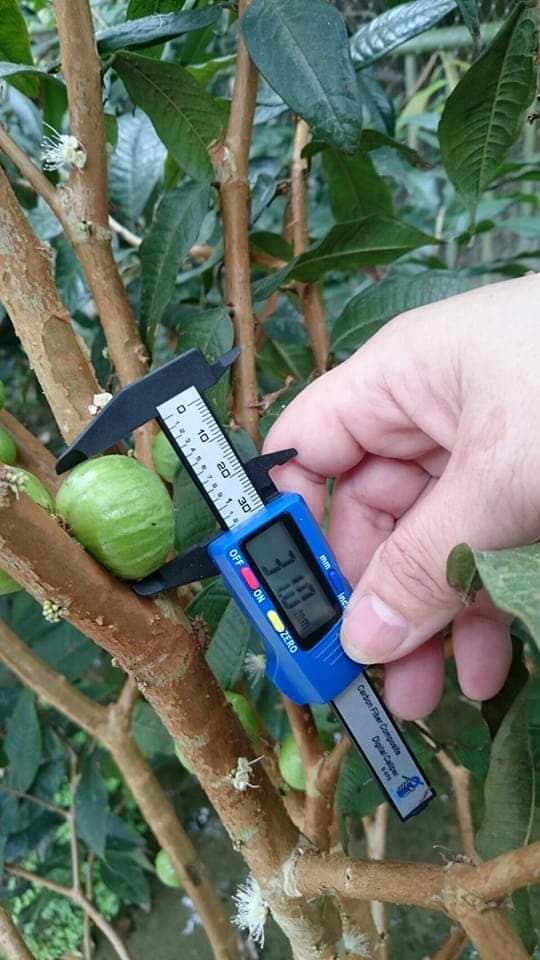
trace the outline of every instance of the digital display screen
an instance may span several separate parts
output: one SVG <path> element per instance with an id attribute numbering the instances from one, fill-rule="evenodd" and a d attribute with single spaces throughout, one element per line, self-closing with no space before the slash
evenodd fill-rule
<path id="1" fill-rule="evenodd" d="M 302 546 L 294 536 L 284 520 L 279 520 L 243 544 L 246 552 L 266 584 L 268 591 L 280 605 L 282 611 L 305 648 L 309 647 L 336 622 L 340 609 L 335 599 L 323 583 L 318 569 L 306 559 L 307 548 Z"/>

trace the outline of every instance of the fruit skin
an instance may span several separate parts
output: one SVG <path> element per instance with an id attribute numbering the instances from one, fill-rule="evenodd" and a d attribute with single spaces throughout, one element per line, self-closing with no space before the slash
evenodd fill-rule
<path id="1" fill-rule="evenodd" d="M 176 872 L 168 855 L 165 850 L 160 849 L 155 859 L 155 866 L 157 874 L 162 883 L 170 887 L 178 888 L 182 886 L 181 880 Z"/>
<path id="2" fill-rule="evenodd" d="M 233 691 L 225 691 L 224 694 L 239 719 L 246 734 L 251 741 L 255 741 L 258 736 L 258 720 L 256 712 L 250 702 L 242 695 Z M 192 768 L 176 741 L 174 747 L 177 758 L 181 764 L 189 773 L 194 773 Z"/>
<path id="3" fill-rule="evenodd" d="M 231 691 L 225 691 L 225 696 L 227 700 L 231 705 L 249 739 L 252 741 L 256 740 L 258 735 L 258 720 L 256 712 L 250 702 L 241 694 Z"/>
<path id="4" fill-rule="evenodd" d="M 130 579 L 141 578 L 154 571 L 163 563 L 174 544 L 174 508 L 162 481 L 151 471 L 132 457 L 110 455 L 82 463 L 73 469 L 59 490 L 56 500 L 56 511 L 67 523 L 76 539 L 104 566 L 118 576 Z"/>
<path id="5" fill-rule="evenodd" d="M 31 473 L 19 467 L 10 467 L 9 472 L 10 477 L 15 481 L 21 490 L 37 504 L 45 509 L 50 513 L 54 513 L 54 502 L 53 498 L 47 489 L 39 479 Z"/>
<path id="6" fill-rule="evenodd" d="M 0 596 L 3 596 L 21 591 L 22 589 L 21 585 L 11 577 L 4 571 L 0 569 Z"/>
<path id="7" fill-rule="evenodd" d="M 17 456 L 17 449 L 14 441 L 10 434 L 2 427 L 0 427 L 0 461 L 5 464 L 11 465 L 15 464 Z"/>
<path id="8" fill-rule="evenodd" d="M 173 447 L 164 433 L 161 430 L 154 438 L 152 444 L 152 457 L 155 469 L 163 479 L 170 483 L 174 482 L 180 461 Z"/>
<path id="9" fill-rule="evenodd" d="M 302 758 L 294 735 L 291 733 L 286 736 L 282 742 L 278 760 L 278 765 L 281 776 L 287 785 L 294 789 L 304 791 L 306 787 L 305 770 Z M 334 741 L 330 735 L 324 732 L 320 734 L 323 747 L 328 750 L 334 745 Z"/>

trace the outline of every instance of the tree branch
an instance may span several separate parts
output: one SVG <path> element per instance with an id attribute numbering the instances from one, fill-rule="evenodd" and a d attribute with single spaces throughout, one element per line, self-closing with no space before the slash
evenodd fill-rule
<path id="1" fill-rule="evenodd" d="M 478 907 L 465 900 L 453 910 L 454 917 L 459 920 L 465 932 L 476 948 L 482 960 L 529 960 L 529 954 L 514 932 L 505 914 L 500 908 L 486 909 L 484 904 Z"/>
<path id="2" fill-rule="evenodd" d="M 3 566 L 39 601 L 54 598 L 65 611 L 67 619 L 111 654 L 143 687 L 145 695 L 185 754 L 234 842 L 240 848 L 263 890 L 276 920 L 285 929 L 300 960 L 311 957 L 317 944 L 326 944 L 319 960 L 331 960 L 341 931 L 336 926 L 337 912 L 330 903 L 323 909 L 317 899 L 309 903 L 287 896 L 278 877 L 298 844 L 298 834 L 287 816 L 279 794 L 271 785 L 260 763 L 252 768 L 252 788 L 241 792 L 235 788 L 232 776 L 241 757 L 253 758 L 252 749 L 244 732 L 207 665 L 200 647 L 184 625 L 169 619 L 166 600 L 159 605 L 138 598 L 128 586 L 115 580 L 73 541 L 62 527 L 23 494 L 3 509 L 0 527 L 0 550 Z M 153 776 L 145 763 L 135 771 L 137 752 L 135 745 L 114 751 L 115 720 L 113 710 L 108 715 L 108 730 L 100 729 L 101 740 L 110 749 L 147 819 L 154 787 Z M 152 817 L 152 828 L 176 867 L 179 861 L 167 847 L 168 831 L 179 828 L 171 807 L 170 817 Z M 197 882 L 190 888 L 197 893 Z"/>
<path id="3" fill-rule="evenodd" d="M 2 255 L 2 270 L 0 274 L 0 301 L 4 304 L 28 357 L 30 365 L 38 378 L 64 437 L 69 440 L 77 435 L 89 419 L 88 407 L 95 393 L 100 391 L 90 364 L 72 328 L 69 315 L 59 297 L 53 281 L 47 247 L 40 243 L 23 214 L 4 172 L 0 167 L 0 248 Z"/>
<path id="4" fill-rule="evenodd" d="M 291 168 L 290 199 L 291 229 L 294 255 L 297 256 L 304 252 L 309 245 L 306 189 L 305 182 L 307 162 L 302 156 L 302 152 L 309 139 L 309 127 L 305 121 L 299 118 L 296 121 Z M 301 302 L 305 325 L 314 355 L 317 372 L 322 374 L 326 368 L 329 346 L 319 288 L 316 284 L 297 283 L 296 288 Z"/>
<path id="5" fill-rule="evenodd" d="M 252 125 L 256 102 L 257 72 L 243 41 L 239 35 L 234 83 L 229 121 L 224 140 L 214 145 L 210 152 L 219 185 L 223 223 L 226 299 L 231 310 L 235 328 L 236 343 L 243 348 L 236 365 L 233 382 L 234 396 L 234 415 L 237 423 L 249 432 L 254 440 L 258 440 L 257 382 L 255 360 L 256 355 L 253 312 L 250 281 L 249 226 L 249 191 L 248 168 Z M 240 0 L 239 15 L 243 14 L 250 0 Z"/>
<path id="6" fill-rule="evenodd" d="M 389 807 L 388 803 L 383 803 L 378 806 L 373 814 L 362 819 L 366 839 L 368 859 L 381 860 L 385 858 Z M 371 903 L 373 918 L 381 939 L 380 952 L 380 960 L 387 960 L 388 951 L 386 905 L 374 899 Z"/>
<path id="7" fill-rule="evenodd" d="M 462 843 L 463 851 L 472 863 L 479 863 L 480 859 L 476 851 L 474 843 L 474 829 L 470 804 L 469 789 L 470 773 L 466 768 L 455 763 L 443 749 L 439 748 L 435 754 L 436 758 L 448 775 L 451 781 L 455 798 L 458 821 Z M 420 720 L 417 725 L 424 733 L 426 741 L 433 745 L 433 739 L 428 726 Z"/>
<path id="8" fill-rule="evenodd" d="M 6 960 L 33 960 L 33 956 L 26 945 L 12 919 L 6 910 L 0 906 L 0 951 Z"/>
<path id="9" fill-rule="evenodd" d="M 18 455 L 17 462 L 21 466 L 38 476 L 50 491 L 56 492 L 61 481 L 55 470 L 55 460 L 53 456 L 42 443 L 31 434 L 17 419 L 4 409 L 0 411 L 0 423 L 11 435 L 15 441 Z"/>
<path id="10" fill-rule="evenodd" d="M 45 888 L 58 895 L 69 899 L 89 916 L 94 924 L 98 927 L 109 942 L 120 960 L 133 960 L 132 956 L 112 926 L 87 899 L 81 891 L 67 887 L 13 864 L 6 864 L 5 869 L 8 874 L 24 879 L 34 884 Z"/>
<path id="11" fill-rule="evenodd" d="M 432 960 L 458 960 L 466 944 L 467 940 L 466 936 L 461 928 L 454 928 L 447 939 L 432 958 Z"/>

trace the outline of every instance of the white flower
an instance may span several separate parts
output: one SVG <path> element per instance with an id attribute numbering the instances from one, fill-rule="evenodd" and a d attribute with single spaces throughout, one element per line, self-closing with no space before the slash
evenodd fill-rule
<path id="1" fill-rule="evenodd" d="M 253 875 L 249 875 L 245 883 L 239 885 L 233 899 L 238 910 L 232 922 L 241 929 L 247 930 L 251 939 L 262 947 L 264 946 L 264 927 L 268 912 L 268 904 L 264 899 L 258 883 Z"/>
<path id="2" fill-rule="evenodd" d="M 45 600 L 42 607 L 42 612 L 44 619 L 51 623 L 59 623 L 67 611 L 57 601 Z"/>
<path id="3" fill-rule="evenodd" d="M 67 134 L 61 134 L 49 125 L 45 124 L 51 131 L 50 135 L 44 136 L 41 144 L 42 150 L 41 160 L 44 169 L 51 171 L 73 166 L 80 170 L 86 165 L 87 155 L 85 148 L 74 136 Z"/>
<path id="4" fill-rule="evenodd" d="M 264 674 L 266 669 L 266 656 L 262 653 L 258 654 L 248 651 L 246 654 L 244 661 L 244 669 L 249 679 L 252 683 L 256 683 Z"/>
<path id="5" fill-rule="evenodd" d="M 259 785 L 251 783 L 251 767 L 264 758 L 260 756 L 251 761 L 244 757 L 239 757 L 236 769 L 231 772 L 230 777 L 232 781 L 234 789 L 243 792 L 247 789 L 257 789 Z"/>
<path id="6" fill-rule="evenodd" d="M 347 952 L 355 956 L 369 960 L 372 956 L 369 939 L 368 935 L 364 933 L 357 928 L 352 928 L 343 936 L 343 944 Z"/>
<path id="7" fill-rule="evenodd" d="M 96 414 L 107 405 L 112 398 L 112 394 L 107 392 L 96 394 L 93 397 L 93 401 L 88 407 L 90 414 L 94 415 Z"/>

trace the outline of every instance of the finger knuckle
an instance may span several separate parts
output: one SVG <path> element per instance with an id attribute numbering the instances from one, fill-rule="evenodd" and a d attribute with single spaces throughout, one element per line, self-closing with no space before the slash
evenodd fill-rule
<path id="1" fill-rule="evenodd" d="M 390 574 L 399 590 L 407 595 L 412 602 L 442 609 L 448 605 L 448 591 L 443 562 L 439 560 L 429 541 L 413 532 L 398 529 L 395 534 L 386 541 L 381 550 L 381 561 Z"/>

